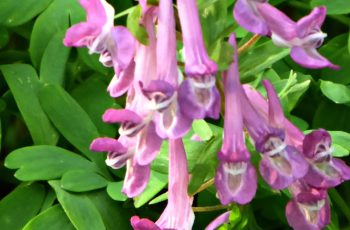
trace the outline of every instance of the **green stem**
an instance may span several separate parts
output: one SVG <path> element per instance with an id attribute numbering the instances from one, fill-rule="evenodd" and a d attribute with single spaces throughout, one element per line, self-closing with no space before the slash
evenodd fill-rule
<path id="1" fill-rule="evenodd" d="M 192 207 L 192 210 L 195 212 L 210 212 L 220 210 L 227 209 L 230 207 L 228 206 L 219 205 L 215 205 L 213 206 L 197 207 Z"/>
<path id="2" fill-rule="evenodd" d="M 330 189 L 329 192 L 329 194 L 332 199 L 337 206 L 341 209 L 345 216 L 348 220 L 350 223 L 350 209 L 347 205 L 343 198 L 340 195 L 336 189 Z"/>
<path id="3" fill-rule="evenodd" d="M 136 6 L 134 6 L 132 7 L 127 9 L 119 13 L 114 16 L 114 19 L 117 19 L 126 15 L 127 15 L 132 11 L 133 11 Z"/>

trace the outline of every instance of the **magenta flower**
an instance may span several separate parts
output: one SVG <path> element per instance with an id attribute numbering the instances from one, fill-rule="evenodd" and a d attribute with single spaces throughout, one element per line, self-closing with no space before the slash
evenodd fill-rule
<path id="1" fill-rule="evenodd" d="M 330 223 L 330 207 L 329 203 L 327 199 L 327 194 L 326 190 L 320 190 L 313 188 L 309 187 L 303 180 L 298 181 L 292 185 L 290 191 L 292 192 L 293 196 L 292 200 L 287 204 L 286 209 L 286 215 L 288 223 L 293 229 L 298 230 L 319 230 L 323 228 Z"/>
<path id="2" fill-rule="evenodd" d="M 125 137 L 121 137 L 117 140 L 110 138 L 104 137 L 106 138 L 97 138 L 91 143 L 90 148 L 92 151 L 101 152 L 108 152 L 106 163 L 109 166 L 115 169 L 118 169 L 122 167 L 126 164 L 127 169 L 122 191 L 129 197 L 134 197 L 140 194 L 146 187 L 148 183 L 150 175 L 150 165 L 141 165 L 137 163 L 134 159 L 135 153 L 135 148 L 131 146 L 133 146 L 133 139 Z"/>
<path id="3" fill-rule="evenodd" d="M 229 211 L 227 212 L 226 212 L 220 215 L 211 222 L 205 229 L 206 230 L 214 230 L 216 229 L 221 225 L 229 221 L 230 211 Z"/>
<path id="4" fill-rule="evenodd" d="M 334 187 L 338 185 L 344 181 L 350 179 L 350 167 L 347 166 L 344 161 L 339 159 L 333 158 L 331 154 L 333 150 L 331 146 L 331 137 L 327 131 L 322 129 L 318 129 L 305 136 L 303 143 L 303 153 L 310 163 L 310 167 L 308 172 L 304 178 L 307 183 L 314 187 L 321 188 L 329 188 Z"/>
<path id="5" fill-rule="evenodd" d="M 263 3 L 267 2 L 267 0 L 238 0 L 235 4 L 233 13 L 235 19 L 240 26 L 253 33 L 255 33 L 261 35 L 269 35 L 270 32 L 268 27 L 266 23 L 262 17 L 257 9 L 257 5 Z"/>
<path id="6" fill-rule="evenodd" d="M 189 180 L 186 155 L 183 144 L 181 139 L 171 140 L 169 142 L 169 173 L 168 196 L 168 204 L 160 217 L 155 223 L 147 219 L 141 219 L 134 215 L 131 219 L 131 223 L 134 229 L 135 230 L 166 230 L 170 229 L 187 230 L 191 230 L 194 220 L 194 214 L 191 207 L 192 203 L 192 198 L 188 196 L 187 191 Z"/>
<path id="7" fill-rule="evenodd" d="M 171 1 L 161 1 L 159 4 L 158 27 L 157 52 L 157 72 L 158 80 L 153 80 L 145 87 L 141 84 L 141 89 L 144 96 L 149 100 L 148 107 L 150 110 L 154 112 L 154 121 L 156 125 L 157 134 L 163 138 L 169 138 L 173 139 L 181 137 L 190 129 L 192 120 L 183 115 L 181 111 L 177 100 L 178 72 L 176 54 L 176 38 L 175 21 L 173 7 Z"/>
<path id="8" fill-rule="evenodd" d="M 218 196 L 222 204 L 226 205 L 232 202 L 243 204 L 249 203 L 254 196 L 257 188 L 257 178 L 255 169 L 250 162 L 250 156 L 247 150 L 244 142 L 243 125 L 241 98 L 242 90 L 239 78 L 237 48 L 234 35 L 231 35 L 230 42 L 235 48 L 234 60 L 227 72 L 224 73 L 223 79 L 225 94 L 225 116 L 223 145 L 218 155 L 220 161 L 219 166 L 216 172 L 215 180 Z"/>
<path id="9" fill-rule="evenodd" d="M 314 69 L 328 67 L 334 69 L 338 69 L 339 67 L 335 65 L 318 53 L 317 49 L 322 45 L 324 39 L 327 35 L 320 30 L 326 15 L 326 7 L 317 7 L 308 15 L 302 18 L 296 23 L 279 10 L 268 4 L 265 3 L 257 5 L 257 9 L 267 25 L 272 35 L 272 39 L 275 44 L 283 47 L 287 47 L 291 48 L 291 57 L 295 62 L 304 67 Z"/>
<path id="10" fill-rule="evenodd" d="M 111 96 L 116 97 L 125 93 L 129 87 L 133 79 L 133 61 L 135 50 L 136 41 L 129 31 L 125 27 L 119 26 L 114 27 L 114 8 L 104 0 L 80 0 L 80 4 L 83 6 L 87 13 L 87 21 L 74 25 L 70 28 L 68 30 L 64 39 L 64 44 L 67 46 L 82 47 L 88 47 L 90 53 L 100 53 L 100 62 L 107 67 L 114 67 L 115 74 L 108 88 Z"/>
<path id="11" fill-rule="evenodd" d="M 219 117 L 220 107 L 220 96 L 215 86 L 215 75 L 217 71 L 217 65 L 208 56 L 204 43 L 199 19 L 199 15 L 195 0 L 178 0 L 177 3 L 183 38 L 185 59 L 185 72 L 188 78 L 188 79 L 183 82 L 178 90 L 180 107 L 185 115 L 193 119 L 201 119 L 207 116 L 216 119 Z"/>
<path id="12" fill-rule="evenodd" d="M 259 166 L 261 175 L 270 186 L 275 189 L 284 189 L 297 179 L 302 178 L 306 173 L 308 169 L 308 165 L 302 155 L 297 148 L 287 144 L 285 140 L 285 130 L 284 126 L 285 122 L 285 118 L 277 95 L 270 82 L 264 79 L 263 83 L 266 89 L 269 100 L 268 101 L 268 120 L 263 119 L 264 115 L 257 113 L 257 111 L 263 111 L 263 108 L 253 108 L 246 97 L 242 97 L 247 100 L 244 107 L 243 112 L 245 124 L 251 137 L 254 140 L 257 151 L 262 153 L 262 159 Z"/>

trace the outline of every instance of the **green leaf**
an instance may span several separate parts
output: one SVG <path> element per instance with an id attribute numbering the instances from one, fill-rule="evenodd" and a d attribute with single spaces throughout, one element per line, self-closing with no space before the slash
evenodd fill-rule
<path id="1" fill-rule="evenodd" d="M 0 223 L 1 229 L 8 230 L 22 229 L 23 226 L 40 211 L 40 208 L 45 196 L 45 190 L 43 186 L 36 183 L 24 185 L 23 184 L 19 186 L 0 201 Z"/>
<path id="2" fill-rule="evenodd" d="M 127 196 L 126 196 L 122 193 L 123 181 L 118 181 L 120 182 L 109 182 L 107 186 L 107 193 L 111 199 L 118 201 L 123 201 L 127 200 Z"/>
<path id="3" fill-rule="evenodd" d="M 162 202 L 168 199 L 168 192 L 166 192 L 156 197 L 149 202 L 149 205 L 154 204 L 161 202 Z"/>
<path id="4" fill-rule="evenodd" d="M 10 39 L 10 36 L 8 31 L 5 27 L 1 26 L 0 27 L 0 49 L 4 48 L 8 43 Z"/>
<path id="5" fill-rule="evenodd" d="M 321 79 L 321 82 L 320 87 L 323 94 L 328 98 L 334 102 L 338 104 L 346 104 L 350 103 L 350 90 L 347 86 L 340 84 L 335 83 L 328 81 L 322 81 Z"/>
<path id="6" fill-rule="evenodd" d="M 146 188 L 142 194 L 134 198 L 134 204 L 136 208 L 138 208 L 142 206 L 152 199 L 155 195 L 161 191 L 166 185 L 168 181 L 168 175 L 160 173 L 157 172 L 152 170 L 151 173 L 150 179 Z"/>
<path id="7" fill-rule="evenodd" d="M 65 31 L 56 34 L 52 37 L 47 46 L 43 54 L 40 66 L 40 80 L 45 83 L 56 84 L 62 85 L 64 80 L 66 63 L 68 59 L 70 52 L 70 48 L 64 46 L 62 41 L 65 35 Z"/>
<path id="8" fill-rule="evenodd" d="M 242 81 L 245 81 L 247 78 L 252 77 L 258 73 L 271 66 L 276 62 L 280 60 L 289 54 L 289 49 L 283 49 L 274 45 L 271 40 L 269 40 L 259 45 L 258 45 L 249 51 L 241 54 L 239 60 L 239 67 Z"/>
<path id="9" fill-rule="evenodd" d="M 10 0 L 4 0 L 0 1 L 0 25 L 4 25 L 8 27 L 12 27 L 20 25 L 25 23 L 33 18 L 46 8 L 51 2 L 53 0 L 39 0 L 41 1 L 33 0 L 29 0 L 21 1 L 20 4 L 16 1 Z"/>
<path id="10" fill-rule="evenodd" d="M 348 1 L 344 0 L 311 0 L 310 5 L 311 3 L 311 7 L 322 6 L 326 6 L 327 8 L 327 14 L 345 14 L 350 13 L 350 5 Z"/>
<path id="11" fill-rule="evenodd" d="M 200 150 L 201 154 L 196 161 L 194 167 L 191 172 L 191 179 L 188 188 L 188 193 L 190 194 L 194 194 L 203 183 L 206 179 L 210 172 L 211 173 L 213 174 L 217 155 L 217 153 L 220 149 L 222 142 L 221 138 L 215 137 L 212 138 L 212 139 L 206 142 L 204 147 Z"/>
<path id="12" fill-rule="evenodd" d="M 329 131 L 330 135 L 331 135 L 333 144 L 335 144 L 341 146 L 341 147 L 346 149 L 346 150 L 350 151 L 350 134 L 346 132 L 340 131 Z"/>
<path id="13" fill-rule="evenodd" d="M 135 37 L 138 41 L 145 45 L 147 45 L 149 41 L 148 40 L 148 35 L 146 29 L 140 24 L 140 20 L 142 15 L 141 7 L 138 5 L 137 7 L 133 8 L 133 10 L 128 14 L 127 21 L 127 27 L 129 30 Z"/>
<path id="14" fill-rule="evenodd" d="M 46 229 L 55 230 L 73 230 L 75 229 L 66 215 L 61 206 L 62 205 L 56 204 L 58 205 L 53 206 L 35 217 L 28 222 L 23 229 L 24 230 L 48 230 Z"/>
<path id="15" fill-rule="evenodd" d="M 108 182 L 105 178 L 93 171 L 83 170 L 70 170 L 63 174 L 61 181 L 61 187 L 66 190 L 74 192 L 82 192 L 89 191 L 101 188 L 106 187 Z"/>
<path id="16" fill-rule="evenodd" d="M 117 104 L 116 104 L 114 99 L 110 96 L 106 90 L 107 86 L 101 79 L 94 76 L 92 76 L 83 82 L 73 90 L 71 94 L 87 113 L 98 129 L 102 135 L 111 136 L 116 136 L 116 130 L 115 126 L 103 122 L 102 117 L 103 113 L 109 108 L 122 108 Z"/>
<path id="17" fill-rule="evenodd" d="M 332 156 L 337 157 L 344 157 L 349 155 L 349 150 L 348 150 L 337 144 L 332 144 L 332 145 L 334 149 L 333 153 L 332 151 Z"/>
<path id="18" fill-rule="evenodd" d="M 350 60 L 350 56 L 347 49 L 348 35 L 344 33 L 334 38 L 320 48 L 320 53 L 335 64 L 341 67 L 339 70 L 334 70 L 329 68 L 325 68 L 321 70 L 321 79 L 324 80 L 335 82 L 335 83 L 348 84 L 350 83 L 350 64 L 349 66 Z"/>
<path id="19" fill-rule="evenodd" d="M 15 150 L 8 155 L 5 160 L 5 166 L 12 169 L 18 169 L 15 174 L 15 177 L 19 179 L 24 181 L 41 180 L 46 180 L 58 178 L 62 176 L 66 172 L 69 170 L 78 169 L 90 169 L 91 171 L 96 170 L 95 166 L 91 162 L 80 156 L 74 153 L 58 147 L 54 146 L 33 146 L 29 147 L 26 147 Z"/>
<path id="20" fill-rule="evenodd" d="M 40 213 L 41 212 L 42 212 L 48 209 L 49 208 L 51 208 L 56 200 L 56 195 L 52 188 L 48 189 L 47 194 L 46 192 L 46 196 L 41 207 Z"/>
<path id="21" fill-rule="evenodd" d="M 56 34 L 67 30 L 69 23 L 74 24 L 84 19 L 84 12 L 82 8 L 77 1 L 67 0 L 54 0 L 46 10 L 39 16 L 35 22 L 31 36 L 29 49 L 31 58 L 34 66 L 38 67 L 44 53 L 49 43 Z"/>
<path id="22" fill-rule="evenodd" d="M 89 54 L 89 52 L 87 48 L 81 48 L 77 49 L 79 57 L 82 61 L 84 63 L 90 68 L 102 74 L 103 75 L 107 75 L 109 71 L 109 69 L 103 66 L 99 60 L 99 55 L 97 54 Z"/>
<path id="23" fill-rule="evenodd" d="M 213 135 L 213 133 L 211 129 L 207 123 L 203 120 L 196 120 L 192 123 L 192 127 L 195 133 L 196 134 L 202 139 L 200 140 L 206 141 L 210 139 Z"/>
<path id="24" fill-rule="evenodd" d="M 58 139 L 58 135 L 56 131 L 51 124 L 45 113 L 44 113 L 42 109 L 37 95 L 39 90 L 41 86 L 38 80 L 37 74 L 32 66 L 25 64 L 12 64 L 10 65 L 4 65 L 0 66 L 0 68 L 8 84 L 15 99 L 19 109 L 27 126 L 35 144 L 44 144 L 55 145 Z"/>
<path id="25" fill-rule="evenodd" d="M 98 210 L 94 204 L 86 195 L 82 194 L 76 194 L 68 192 L 62 189 L 59 181 L 48 181 L 55 191 L 59 202 L 62 206 L 66 214 L 76 229 L 80 230 L 89 230 L 87 229 L 95 230 L 99 230 L 106 229 L 101 216 Z"/>
<path id="26" fill-rule="evenodd" d="M 97 138 L 99 134 L 95 126 L 86 113 L 72 97 L 62 88 L 56 85 L 47 85 L 42 88 L 39 94 L 40 103 L 52 122 L 66 139 L 86 156 L 99 164 L 102 168 L 106 168 L 103 159 L 102 160 L 103 155 L 94 153 L 89 150 L 89 146 L 93 139 Z"/>
<path id="27" fill-rule="evenodd" d="M 99 190 L 92 192 L 88 193 L 88 197 L 94 204 L 97 208 L 103 220 L 107 230 L 117 229 L 126 230 L 132 229 L 130 222 L 131 215 L 136 215 L 128 208 L 123 203 L 114 201 L 110 199 L 104 190 Z"/>

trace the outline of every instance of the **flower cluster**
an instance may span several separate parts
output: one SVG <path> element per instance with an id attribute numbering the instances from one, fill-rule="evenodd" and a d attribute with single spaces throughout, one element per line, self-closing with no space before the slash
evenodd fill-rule
<path id="1" fill-rule="evenodd" d="M 177 8 L 181 28 L 185 63 L 184 78 L 178 68 L 175 17 L 172 0 L 160 0 L 158 6 L 148 5 L 146 0 L 138 0 L 143 12 L 139 23 L 147 30 L 148 44 L 139 43 L 124 26 L 114 26 L 114 8 L 104 0 L 79 0 L 87 13 L 87 20 L 71 27 L 66 34 L 64 44 L 68 46 L 87 47 L 91 53 L 100 53 L 100 62 L 107 67 L 113 67 L 115 74 L 107 89 L 112 97 L 118 97 L 126 93 L 126 105 L 124 109 L 107 109 L 102 118 L 105 123 L 120 123 L 118 138 L 103 137 L 95 139 L 91 144 L 91 150 L 99 152 L 108 152 L 106 164 L 115 169 L 126 166 L 126 174 L 122 191 L 130 198 L 137 196 L 146 188 L 150 175 L 150 164 L 156 157 L 164 140 L 169 141 L 169 167 L 168 204 L 160 218 L 155 222 L 135 216 L 130 220 L 134 230 L 169 229 L 191 229 L 195 217 L 191 208 L 193 198 L 186 193 L 189 180 L 186 155 L 181 138 L 190 130 L 193 120 L 207 118 L 217 119 L 220 115 L 220 95 L 216 86 L 217 64 L 209 58 L 203 39 L 196 0 L 177 0 Z M 235 50 L 232 64 L 222 75 L 224 88 L 225 104 L 223 145 L 218 154 L 219 164 L 216 172 L 215 181 L 218 196 L 222 204 L 226 205 L 231 203 L 246 204 L 252 200 L 257 190 L 257 172 L 250 160 L 250 154 L 245 146 L 245 128 L 261 156 L 259 171 L 264 180 L 274 189 L 289 189 L 292 197 L 286 208 L 286 214 L 289 225 L 296 229 L 320 229 L 329 223 L 330 213 L 327 190 L 350 178 L 350 169 L 343 161 L 333 158 L 330 135 L 324 129 L 316 130 L 305 136 L 289 121 L 285 118 L 277 95 L 270 81 L 263 81 L 268 96 L 267 100 L 257 91 L 248 85 L 241 85 L 239 76 L 236 38 L 232 34 L 228 40 Z M 326 9 L 322 7 L 315 8 L 309 15 L 295 22 L 264 0 L 237 0 L 233 14 L 239 25 L 256 34 L 270 36 L 276 45 L 291 48 L 291 57 L 296 63 L 309 68 L 337 67 L 319 54 L 316 49 L 321 45 L 326 35 L 320 29 L 325 17 Z M 229 213 L 224 213 L 206 228 L 213 229 L 228 220 Z"/>

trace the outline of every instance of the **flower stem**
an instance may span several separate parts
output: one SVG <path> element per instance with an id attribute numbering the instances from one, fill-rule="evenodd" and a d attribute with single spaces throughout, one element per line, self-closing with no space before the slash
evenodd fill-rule
<path id="1" fill-rule="evenodd" d="M 212 185 L 214 184 L 214 178 L 211 179 L 202 184 L 198 189 L 192 196 L 195 196 L 193 195 L 197 194 L 206 189 Z"/>
<path id="2" fill-rule="evenodd" d="M 213 206 L 197 207 L 192 207 L 192 210 L 195 212 L 210 212 L 220 210 L 227 209 L 230 207 L 228 206 L 219 205 L 215 205 Z"/>
<path id="3" fill-rule="evenodd" d="M 245 51 L 256 42 L 260 39 L 261 36 L 256 34 L 244 44 L 240 47 L 238 49 L 238 54 L 240 54 Z"/>
<path id="4" fill-rule="evenodd" d="M 329 192 L 329 194 L 332 199 L 338 206 L 341 209 L 345 216 L 348 220 L 350 223 L 350 209 L 346 204 L 346 203 L 342 197 L 340 195 L 336 189 L 330 189 Z"/>

